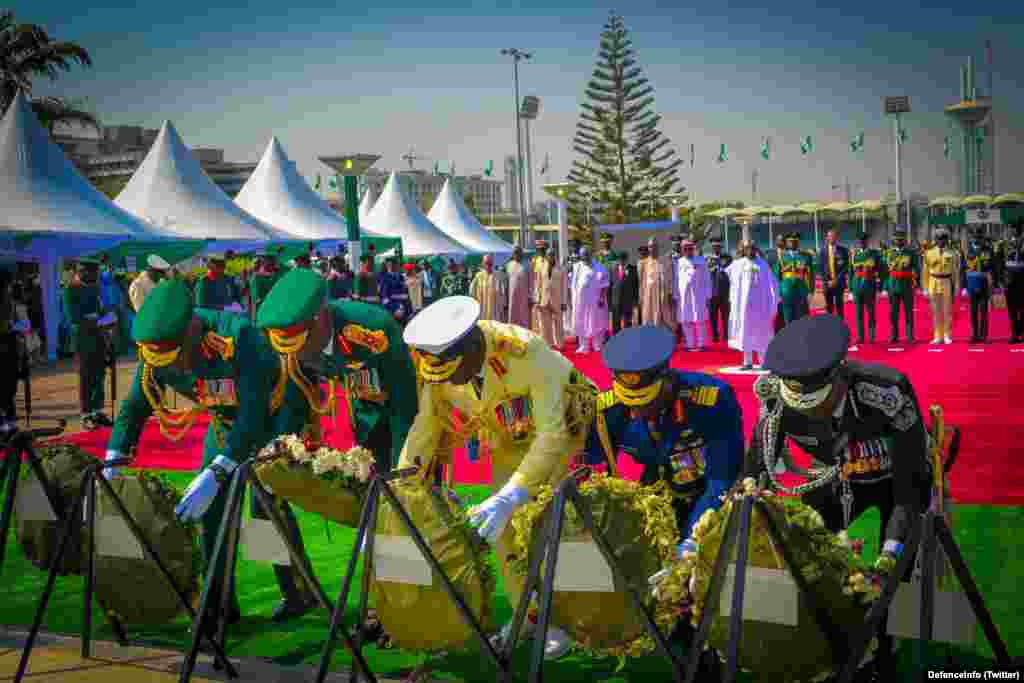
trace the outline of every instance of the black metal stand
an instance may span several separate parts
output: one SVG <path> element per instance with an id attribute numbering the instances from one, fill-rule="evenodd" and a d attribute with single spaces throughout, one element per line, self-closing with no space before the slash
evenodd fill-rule
<path id="1" fill-rule="evenodd" d="M 291 539 L 285 522 L 270 496 L 260 484 L 249 461 L 245 461 L 236 468 L 230 481 L 223 518 L 217 534 L 213 555 L 208 562 L 210 575 L 204 584 L 198 613 L 194 615 L 191 644 L 180 673 L 179 683 L 188 683 L 193 676 L 202 639 L 206 638 L 218 644 L 218 648 L 223 648 L 226 640 L 226 620 L 237 558 L 244 509 L 243 505 L 246 489 L 250 489 L 260 507 L 274 526 L 289 552 L 293 567 L 314 593 L 317 600 L 326 611 L 333 612 L 333 607 L 327 595 Z M 225 558 L 221 585 L 214 592 L 212 580 L 222 557 Z M 368 673 L 368 667 L 358 650 L 350 643 L 357 666 Z M 215 611 L 212 604 L 214 594 L 219 594 L 222 602 Z M 215 630 L 217 634 L 211 639 L 208 634 Z M 220 662 L 215 661 L 214 668 L 220 668 Z M 216 617 L 216 624 L 209 623 Z"/>
<path id="2" fill-rule="evenodd" d="M 932 642 L 935 598 L 935 569 L 938 546 L 942 547 L 995 655 L 998 666 L 1009 669 L 1021 666 L 1021 662 L 1011 657 L 944 518 L 933 510 L 928 510 L 920 518 L 895 568 L 886 580 L 880 596 L 871 607 L 862 628 L 851 636 L 851 645 L 846 663 L 839 678 L 839 683 L 852 683 L 856 670 L 872 639 L 883 624 L 902 579 L 910 569 L 920 548 L 922 552 L 922 580 L 920 641 L 924 643 Z"/>
<path id="3" fill-rule="evenodd" d="M 34 450 L 34 439 L 58 436 L 65 430 L 66 420 L 58 420 L 58 426 L 54 428 L 11 432 L 3 446 L 3 464 L 0 470 L 0 485 L 4 490 L 4 500 L 2 512 L 0 516 L 0 574 L 2 574 L 7 544 L 19 483 L 23 455 L 40 483 L 45 482 L 45 476 Z M 44 486 L 44 490 L 55 513 L 59 515 L 59 509 L 54 500 L 48 487 Z"/>
<path id="4" fill-rule="evenodd" d="M 667 639 L 658 628 L 640 593 L 634 585 L 635 577 L 626 576 L 619 565 L 611 546 L 602 531 L 595 526 L 591 507 L 579 490 L 578 480 L 589 474 L 589 468 L 580 468 L 568 476 L 559 486 L 547 513 L 544 534 L 539 548 L 535 548 L 531 558 L 522 596 L 513 618 L 511 636 L 505 644 L 503 656 L 509 660 L 526 617 L 531 597 L 536 590 L 540 606 L 538 621 L 530 663 L 529 683 L 542 683 L 546 641 L 549 629 L 558 557 L 566 508 L 571 503 L 582 518 L 585 530 L 590 534 L 613 574 L 616 583 L 623 586 L 628 594 L 634 610 L 648 634 L 654 641 L 659 653 L 670 662 L 674 683 L 684 683 L 683 662 L 672 652 Z M 543 580 L 540 575 L 542 565 L 544 569 Z M 508 677 L 502 679 L 502 683 L 507 683 Z"/>
<path id="5" fill-rule="evenodd" d="M 378 508 L 382 494 L 396 512 L 422 555 L 431 567 L 434 575 L 439 577 L 449 597 L 460 613 L 466 624 L 475 632 L 484 653 L 494 664 L 500 674 L 507 674 L 510 661 L 493 647 L 479 622 L 469 609 L 459 592 L 443 569 L 424 538 L 412 521 L 407 511 L 395 494 L 389 483 L 418 474 L 419 470 L 415 467 L 375 476 L 371 483 L 362 512 L 354 547 L 331 619 L 330 628 L 324 644 L 321 661 L 316 679 L 317 683 L 324 683 L 334 654 L 339 633 L 356 659 L 364 669 L 365 682 L 376 683 L 376 678 L 366 665 L 361 653 L 362 641 L 351 639 L 344 627 L 344 612 L 358 567 L 359 557 L 363 555 L 363 569 L 358 616 L 358 623 L 365 623 L 371 578 L 373 573 L 372 565 Z M 353 670 L 353 681 L 358 672 Z"/>
<path id="6" fill-rule="evenodd" d="M 848 646 L 828 612 L 811 591 L 782 534 L 762 501 L 747 496 L 739 503 L 739 509 L 734 505 L 728 517 L 725 534 L 716 559 L 699 626 L 690 650 L 687 667 L 686 683 L 695 683 L 702 650 L 719 607 L 727 569 L 735 544 L 737 548 L 735 575 L 731 607 L 729 636 L 724 682 L 732 683 L 736 680 L 741 642 L 746 574 L 748 565 L 749 535 L 752 513 L 756 506 L 767 522 L 767 529 L 773 545 L 778 549 L 805 603 L 809 608 L 817 625 L 829 644 L 837 671 L 847 659 Z M 762 474 L 758 488 L 766 486 L 767 474 Z"/>
<path id="7" fill-rule="evenodd" d="M 132 458 L 122 458 L 106 462 L 97 462 L 86 469 L 82 476 L 80 492 L 74 501 L 66 519 L 60 543 L 48 576 L 14 679 L 14 683 L 20 683 L 25 675 L 31 654 L 38 636 L 49 600 L 52 594 L 61 563 L 69 548 L 75 525 L 81 522 L 84 508 L 84 522 L 88 529 L 86 554 L 87 564 L 83 608 L 83 622 L 81 636 L 81 658 L 88 659 L 91 655 L 92 613 L 95 579 L 95 561 L 96 486 L 102 487 L 142 548 L 148 560 L 154 563 L 164 578 L 176 593 L 183 607 L 193 616 L 194 612 L 184 591 L 177 584 L 139 527 L 102 473 L 105 467 L 117 468 L 131 464 Z M 123 627 L 118 620 L 104 610 L 104 614 L 110 623 L 120 645 L 128 645 L 128 640 Z M 212 642 L 215 655 L 224 665 L 231 677 L 237 677 L 237 673 L 217 644 Z M 48 488 L 47 482 L 41 478 L 44 488 Z"/>

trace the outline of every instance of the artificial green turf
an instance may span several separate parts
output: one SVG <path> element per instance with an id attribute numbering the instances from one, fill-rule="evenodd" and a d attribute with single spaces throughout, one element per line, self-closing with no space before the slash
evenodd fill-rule
<path id="1" fill-rule="evenodd" d="M 1024 656 L 1024 616 L 1017 607 L 1024 563 L 1024 507 L 965 506 L 956 508 L 955 536 L 1012 655 Z M 269 615 L 280 598 L 270 565 L 246 561 L 243 552 L 238 565 L 238 589 L 244 620 L 229 632 L 228 652 L 234 656 L 268 658 L 285 665 L 318 662 L 330 615 L 320 612 L 281 625 L 270 622 Z M 303 531 L 304 541 L 318 576 L 332 600 L 336 599 L 354 540 L 354 530 L 331 524 L 329 530 L 321 518 L 296 509 Z M 597 679 L 611 681 L 668 680 L 671 674 L 660 657 L 650 656 L 631 661 L 624 670 L 616 672 L 617 662 L 574 654 L 545 666 L 545 674 L 553 680 L 583 683 Z M 29 627 L 47 576 L 29 564 L 14 541 L 12 530 L 3 575 L 6 581 L 6 597 L 0 604 L 0 624 Z M 74 634 L 81 630 L 83 578 L 79 577 L 59 578 L 43 624 L 47 631 Z M 494 680 L 492 668 L 479 652 L 448 655 L 434 660 L 434 677 L 470 681 Z M 163 627 L 129 631 L 131 639 L 145 644 L 181 649 L 188 648 L 188 623 L 182 619 Z M 397 676 L 423 661 L 419 656 L 371 647 L 365 652 L 376 674 Z M 992 652 L 979 627 L 974 651 L 954 648 L 958 668 L 991 668 Z M 853 527 L 851 536 L 869 539 L 864 553 L 871 558 L 877 547 L 878 513 L 867 515 Z M 500 624 L 511 618 L 511 609 L 505 597 L 499 578 L 496 608 Z M 467 504 L 485 498 L 486 487 L 459 487 L 459 494 Z M 529 647 L 518 649 L 515 666 L 520 679 L 527 678 Z M 98 638 L 113 638 L 99 610 L 94 610 L 93 620 Z M 350 656 L 341 645 L 334 660 L 335 668 L 349 668 Z M 190 473 L 168 473 L 171 483 L 184 489 L 191 478 Z M 354 592 L 348 603 L 347 622 L 353 623 L 358 597 Z M 947 648 L 932 646 L 929 653 L 932 658 L 944 656 Z M 911 648 L 904 645 L 900 651 L 902 661 L 909 662 Z"/>

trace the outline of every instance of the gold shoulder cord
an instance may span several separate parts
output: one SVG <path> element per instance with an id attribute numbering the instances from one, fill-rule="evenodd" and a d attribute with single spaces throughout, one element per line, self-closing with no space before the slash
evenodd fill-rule
<path id="1" fill-rule="evenodd" d="M 605 452 L 610 472 L 613 477 L 619 478 L 616 455 L 613 449 L 606 421 L 603 412 L 598 412 L 596 421 L 599 439 Z"/>
<path id="2" fill-rule="evenodd" d="M 302 372 L 298 359 L 297 354 L 304 347 L 308 337 L 308 330 L 296 335 L 288 336 L 279 330 L 268 330 L 268 336 L 272 346 L 280 356 L 281 370 L 278 380 L 271 397 L 271 414 L 276 413 L 283 403 L 287 381 L 289 377 L 299 387 L 312 411 L 318 415 L 328 415 L 333 411 L 335 398 L 333 394 L 322 402 L 318 395 L 319 391 Z"/>

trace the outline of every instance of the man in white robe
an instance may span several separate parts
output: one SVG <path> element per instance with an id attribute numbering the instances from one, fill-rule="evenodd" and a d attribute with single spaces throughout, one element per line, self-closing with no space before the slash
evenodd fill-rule
<path id="1" fill-rule="evenodd" d="M 523 251 L 521 247 L 515 246 L 511 260 L 506 265 L 505 270 L 507 275 L 508 289 L 508 314 L 507 319 L 509 323 L 530 330 L 531 271 L 523 263 Z"/>
<path id="2" fill-rule="evenodd" d="M 708 304 L 711 294 L 711 279 L 704 256 L 696 254 L 696 244 L 691 240 L 685 240 L 682 244 L 682 254 L 675 263 L 677 273 L 675 298 L 678 303 L 676 317 L 682 328 L 684 346 L 686 350 L 705 350 L 705 329 L 708 316 Z"/>
<path id="3" fill-rule="evenodd" d="M 763 361 L 763 356 L 774 334 L 774 321 L 780 299 L 778 283 L 772 270 L 748 240 L 741 244 L 739 255 L 727 269 L 730 285 L 730 314 L 728 334 L 728 346 L 743 353 L 743 370 L 754 369 L 753 354 L 758 353 L 758 367 Z"/>
<path id="4" fill-rule="evenodd" d="M 579 341 L 577 353 L 584 354 L 592 351 L 599 352 L 609 325 L 609 315 L 607 303 L 607 294 L 610 281 L 608 272 L 591 254 L 588 248 L 582 248 L 580 254 L 580 258 L 573 271 L 572 293 L 573 307 L 573 329 Z"/>

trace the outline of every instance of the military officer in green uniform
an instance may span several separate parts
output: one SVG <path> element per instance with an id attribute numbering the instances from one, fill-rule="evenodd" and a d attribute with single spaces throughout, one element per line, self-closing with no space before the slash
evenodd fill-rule
<path id="1" fill-rule="evenodd" d="M 908 248 L 906 230 L 898 229 L 893 232 L 893 246 L 884 255 L 884 267 L 886 275 L 885 286 L 889 302 L 890 330 L 891 328 L 889 343 L 898 343 L 898 337 L 900 309 L 902 306 L 904 317 L 906 343 L 914 343 L 914 320 L 913 301 L 920 260 L 915 252 Z"/>
<path id="2" fill-rule="evenodd" d="M 790 233 L 786 239 L 786 248 L 779 257 L 776 273 L 780 283 L 780 292 L 784 322 L 788 324 L 809 314 L 808 297 L 812 290 L 814 277 L 811 258 L 799 250 L 799 233 Z"/>
<path id="3" fill-rule="evenodd" d="M 273 436 L 302 431 L 310 416 L 305 396 L 293 382 L 282 382 L 282 366 L 268 340 L 248 319 L 234 314 L 193 307 L 187 286 L 180 280 L 166 280 L 153 289 L 133 322 L 132 335 L 139 348 L 140 363 L 129 395 L 121 406 L 107 448 L 107 461 L 119 458 L 133 450 L 149 417 L 156 415 L 162 434 L 174 441 L 182 439 L 201 413 L 210 412 L 211 422 L 204 441 L 203 470 L 187 489 L 176 513 L 182 520 L 202 522 L 202 552 L 209 565 L 224 514 L 228 480 L 238 464 L 255 455 Z M 307 592 L 291 580 L 280 583 L 284 599 L 273 614 L 278 621 L 303 612 L 313 603 Z M 207 581 L 212 581 L 212 605 L 220 605 L 225 568 L 222 560 L 219 566 L 207 569 Z M 166 386 L 193 401 L 193 406 L 175 409 L 168 406 L 165 397 Z M 228 614 L 222 615 L 230 624 L 241 618 L 232 579 Z M 281 505 L 298 549 L 302 547 L 296 523 L 287 505 Z M 279 581 L 292 570 L 282 567 L 277 573 Z M 216 627 L 220 614 L 209 622 Z"/>
<path id="4" fill-rule="evenodd" d="M 99 284 L 99 260 L 79 258 L 75 275 L 70 283 L 63 289 L 62 298 L 63 315 L 69 326 L 71 347 L 76 357 L 79 380 L 79 399 L 82 427 L 88 431 L 98 426 L 108 426 L 112 424 L 109 418 L 102 411 L 105 400 L 104 386 L 107 351 L 107 342 L 100 328 L 101 318 L 108 313 L 102 306 Z"/>
<path id="5" fill-rule="evenodd" d="M 883 260 L 879 251 L 868 246 L 869 235 L 863 231 L 859 237 L 859 247 L 855 249 L 850 262 L 850 286 L 856 309 L 859 344 L 865 344 L 865 310 L 867 313 L 868 338 L 872 344 L 876 341 L 876 305 Z"/>
<path id="6" fill-rule="evenodd" d="M 410 351 L 402 339 L 402 328 L 392 315 L 380 306 L 343 300 L 327 301 L 327 282 L 313 271 L 298 269 L 285 274 L 258 312 L 257 325 L 266 331 L 274 348 L 280 353 L 286 350 L 301 360 L 319 365 L 330 380 L 340 379 L 344 382 L 349 405 L 349 413 L 356 442 L 372 451 L 380 471 L 389 471 L 397 459 L 417 411 L 417 390 L 415 369 Z"/>
<path id="7" fill-rule="evenodd" d="M 374 259 L 372 253 L 367 253 L 360 257 L 360 269 L 355 278 L 355 286 L 353 295 L 353 299 L 367 303 L 380 305 L 381 300 L 379 292 L 379 286 L 378 275 L 374 271 Z"/>
<path id="8" fill-rule="evenodd" d="M 207 309 L 224 310 L 237 303 L 238 297 L 232 282 L 225 274 L 226 263 L 224 254 L 212 254 L 207 258 L 208 272 L 196 282 L 195 291 L 195 298 L 196 306 Z"/>
<path id="9" fill-rule="evenodd" d="M 961 287 L 969 296 L 972 330 L 971 343 L 985 343 L 988 338 L 990 300 L 994 287 L 994 279 L 993 266 L 995 259 L 994 253 L 985 236 L 982 228 L 977 228 L 972 232 L 971 240 L 963 257 L 962 278 Z"/>
<path id="10" fill-rule="evenodd" d="M 468 296 L 469 292 L 470 279 L 466 275 L 462 266 L 453 260 L 449 264 L 448 272 L 446 272 L 441 281 L 440 290 L 440 298 L 451 296 Z"/>
<path id="11" fill-rule="evenodd" d="M 617 256 L 612 248 L 614 239 L 612 234 L 608 232 L 604 232 L 600 237 L 600 243 L 601 247 L 595 258 L 600 263 L 606 268 L 610 268 L 617 260 Z"/>

